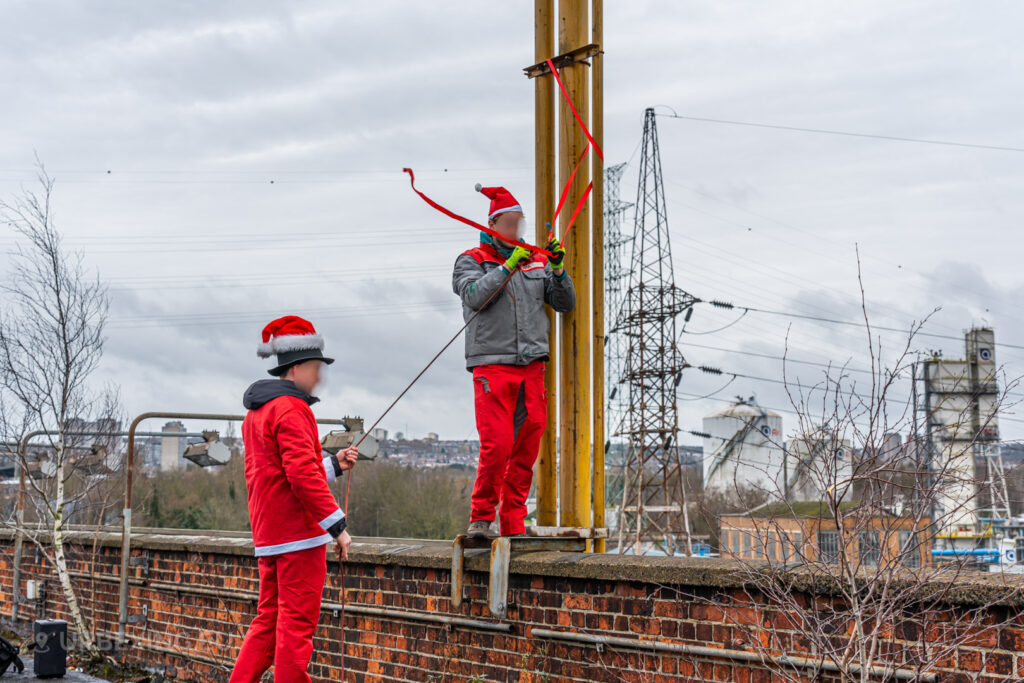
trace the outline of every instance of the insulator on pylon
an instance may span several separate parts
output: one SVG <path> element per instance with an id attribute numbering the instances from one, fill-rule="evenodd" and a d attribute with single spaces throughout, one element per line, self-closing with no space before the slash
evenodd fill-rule
<path id="1" fill-rule="evenodd" d="M 734 308 L 734 304 L 717 300 L 713 300 L 709 302 L 712 306 L 722 308 L 730 309 Z"/>

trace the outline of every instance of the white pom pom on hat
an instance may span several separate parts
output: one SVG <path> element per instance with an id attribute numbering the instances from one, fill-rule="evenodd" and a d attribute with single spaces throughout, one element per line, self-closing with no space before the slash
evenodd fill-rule
<path id="1" fill-rule="evenodd" d="M 491 219 L 500 214 L 513 211 L 523 212 L 520 204 L 506 188 L 498 186 L 494 187 L 484 187 L 477 182 L 475 189 L 491 200 L 488 216 Z"/>

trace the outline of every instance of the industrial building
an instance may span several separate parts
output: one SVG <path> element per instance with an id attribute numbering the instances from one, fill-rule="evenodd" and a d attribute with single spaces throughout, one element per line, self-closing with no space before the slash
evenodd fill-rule
<path id="1" fill-rule="evenodd" d="M 826 504 L 818 501 L 803 501 L 792 503 L 779 502 L 764 506 L 744 515 L 723 516 L 721 520 L 721 557 L 746 560 L 764 560 L 784 563 L 817 562 L 831 563 L 838 561 L 841 542 L 847 544 L 846 553 L 854 565 L 873 566 L 899 561 L 911 568 L 928 564 L 931 553 L 931 539 L 925 531 L 931 523 L 929 519 L 888 515 L 861 516 L 857 514 L 858 503 L 854 501 L 840 503 L 839 510 L 844 516 L 844 533 L 840 533 L 838 525 Z"/>
<path id="2" fill-rule="evenodd" d="M 966 358 L 962 359 L 946 359 L 937 354 L 921 362 L 919 376 L 923 386 L 924 436 L 929 449 L 929 479 L 938 489 L 932 505 L 932 516 L 937 522 L 937 545 L 943 548 L 963 551 L 992 546 L 997 538 L 1007 534 L 999 529 L 1011 516 L 999 443 L 998 410 L 1000 398 L 996 372 L 994 331 L 989 328 L 972 328 L 965 333 Z M 980 508 L 979 486 L 984 487 L 988 497 L 984 511 Z M 985 471 L 986 481 L 979 481 L 979 470 Z"/>
<path id="3" fill-rule="evenodd" d="M 853 452 L 849 439 L 823 426 L 790 439 L 785 450 L 782 479 L 785 483 L 783 489 L 783 499 L 795 501 L 815 501 L 822 500 L 827 489 L 835 483 L 849 481 L 853 475 Z"/>

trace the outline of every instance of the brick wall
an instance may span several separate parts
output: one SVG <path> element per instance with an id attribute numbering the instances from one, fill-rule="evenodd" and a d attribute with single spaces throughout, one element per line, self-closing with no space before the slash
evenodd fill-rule
<path id="1" fill-rule="evenodd" d="M 499 621 L 487 614 L 485 555 L 467 556 L 467 600 L 456 614 L 450 602 L 450 545 L 436 541 L 356 542 L 344 575 L 348 609 L 344 616 L 346 681 L 639 681 L 704 680 L 767 683 L 784 680 L 757 663 L 736 658 L 751 655 L 749 625 L 768 624 L 790 655 L 807 655 L 807 639 L 776 610 L 738 584 L 731 561 L 715 559 L 639 558 L 561 553 L 533 553 L 513 559 L 508 617 Z M 253 616 L 258 583 L 249 539 L 227 533 L 203 536 L 159 532 L 133 537 L 130 608 L 136 615 L 146 609 L 145 621 L 128 625 L 129 645 L 120 650 L 121 656 L 184 681 L 226 681 L 246 627 Z M 988 608 L 983 620 L 994 627 L 982 628 L 943 663 L 938 681 L 991 683 L 1024 679 L 1024 619 L 1010 607 Z M 116 533 L 87 534 L 75 533 L 69 554 L 80 597 L 101 638 L 116 634 L 120 538 Z M 23 578 L 44 581 L 45 602 L 21 606 L 20 620 L 12 625 L 12 536 L 0 533 L 0 617 L 16 630 L 27 632 L 37 610 L 48 618 L 65 616 L 58 584 L 42 559 L 26 545 Z M 338 609 L 342 574 L 332 560 L 311 670 L 315 681 L 341 680 L 342 620 Z M 971 599 L 994 589 L 990 582 L 981 591 L 963 587 L 950 593 L 948 623 L 955 623 L 972 610 Z M 926 633 L 908 627 L 892 635 L 893 660 L 902 661 L 899 647 L 943 637 L 942 628 Z M 604 644 L 569 642 L 553 636 L 573 632 L 602 636 L 611 641 Z M 687 652 L 647 652 L 643 646 L 652 640 Z M 441 624 L 430 619 L 457 618 L 459 623 Z M 807 594 L 806 600 L 829 600 L 824 596 Z M 720 656 L 700 648 L 719 648 Z"/>

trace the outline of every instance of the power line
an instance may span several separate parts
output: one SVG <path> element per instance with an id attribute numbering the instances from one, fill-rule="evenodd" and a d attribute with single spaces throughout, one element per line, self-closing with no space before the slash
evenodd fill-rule
<path id="1" fill-rule="evenodd" d="M 817 391 L 849 398 L 863 400 L 869 397 L 855 391 L 841 389 L 838 379 L 826 378 L 828 381 L 824 387 L 820 383 L 811 385 L 805 384 L 798 380 L 776 379 L 731 372 L 705 366 L 689 366 L 695 367 L 705 373 L 719 375 L 728 375 L 735 379 L 738 378 L 767 383 L 776 384 L 799 389 L 805 400 L 810 400 L 810 396 Z M 1024 423 L 1024 419 L 1010 417 L 999 414 L 997 420 L 1018 423 Z M 911 400 L 907 398 L 886 397 L 886 401 L 892 401 L 898 404 L 909 405 Z M 699 396 L 677 391 L 677 397 L 683 395 L 719 400 L 712 397 L 724 388 L 705 396 Z M 802 394 L 805 389 L 807 391 L 806 395 Z M 680 400 L 696 400 L 690 398 Z"/>
<path id="2" fill-rule="evenodd" d="M 750 307 L 736 306 L 751 312 L 788 317 L 804 319 L 832 324 L 860 327 L 865 327 L 865 323 L 861 322 L 847 321 L 808 315 Z M 963 341 L 963 337 L 918 331 L 913 335 L 959 341 Z M 911 329 L 903 329 L 871 324 L 869 328 L 883 331 L 910 334 Z M 1024 346 L 996 341 L 995 345 L 1024 351 Z"/>
<path id="3" fill-rule="evenodd" d="M 691 347 L 717 351 L 727 353 L 731 353 L 767 359 L 783 361 L 787 363 L 791 363 L 814 366 L 823 368 L 841 370 L 845 372 L 851 372 L 867 374 L 872 374 L 872 371 L 866 369 L 852 368 L 847 367 L 833 363 L 826 363 L 789 358 L 789 357 L 725 348 L 688 342 L 678 342 L 682 345 Z"/>
<path id="4" fill-rule="evenodd" d="M 101 168 L 83 169 L 48 169 L 49 173 L 94 174 L 102 175 L 123 174 L 158 175 L 163 174 L 219 175 L 248 174 L 284 175 L 288 174 L 299 175 L 317 175 L 340 174 L 358 175 L 379 174 L 400 174 L 400 168 L 372 169 L 328 169 L 306 170 L 262 169 L 247 170 L 243 169 L 231 170 L 225 169 L 119 169 L 112 167 L 108 169 Z M 418 170 L 417 173 L 432 173 L 493 172 L 517 170 L 533 170 L 532 165 L 522 167 L 488 167 L 466 168 L 430 168 Z M 32 168 L 0 168 L 0 173 L 37 173 L 38 169 Z"/>
<path id="5" fill-rule="evenodd" d="M 959 142 L 862 133 L 824 129 L 791 126 L 691 116 L 675 114 L 658 114 L 659 116 L 693 121 L 753 127 L 812 133 L 864 138 L 938 145 L 1012 152 L 1024 152 L 1024 148 Z"/>
<path id="6" fill-rule="evenodd" d="M 156 278 L 156 283 L 142 284 L 127 284 L 109 287 L 111 292 L 165 290 L 207 289 L 214 288 L 219 290 L 267 287 L 277 288 L 291 286 L 301 286 L 371 281 L 381 283 L 420 280 L 446 272 L 451 272 L 449 268 L 443 266 L 428 268 L 397 268 L 363 271 L 338 271 L 314 272 L 288 277 L 259 277 L 240 279 L 220 279 L 198 282 L 189 277 L 165 278 Z M 390 274 L 398 274 L 392 277 L 382 277 Z M 145 279 L 139 278 L 145 283 Z"/>
<path id="7" fill-rule="evenodd" d="M 717 197 L 704 191 L 676 182 L 669 181 L 670 183 L 699 195 L 719 202 L 734 209 L 786 228 L 803 234 L 804 238 L 799 242 L 788 240 L 771 232 L 764 233 L 774 242 L 786 244 L 845 266 L 850 264 L 836 257 L 836 250 L 832 249 L 823 250 L 811 248 L 807 245 L 812 239 L 838 247 L 843 250 L 852 246 L 823 236 L 817 232 L 798 227 L 759 213 L 751 211 L 742 206 Z M 868 256 L 862 253 L 861 258 L 864 266 L 884 264 L 896 269 L 903 275 L 914 275 L 925 280 L 930 279 L 930 275 L 908 267 L 904 268 L 903 264 L 875 254 Z M 712 212 L 671 199 L 669 203 L 706 216 L 725 224 L 730 225 L 746 233 L 751 233 L 755 229 L 746 223 L 740 223 Z M 931 295 L 932 291 L 917 282 L 899 279 L 899 287 L 911 287 L 927 295 Z M 714 245 L 694 239 L 688 235 L 680 235 L 681 238 L 701 244 L 711 249 L 719 249 Z M 968 287 L 960 287 L 960 291 L 986 297 L 986 295 Z M 999 310 L 998 315 L 1014 318 L 1018 317 Z M 865 269 L 864 277 L 877 278 L 879 273 L 869 274 Z M 789 271 L 776 268 L 770 268 L 784 274 L 794 275 Z M 885 305 L 889 308 L 895 308 L 890 305 Z"/>
<path id="8" fill-rule="evenodd" d="M 249 324 L 263 320 L 268 316 L 280 314 L 280 309 L 270 311 L 257 311 L 218 313 L 159 315 L 141 317 L 137 316 L 113 317 L 109 318 L 109 327 L 121 329 L 130 328 L 205 326 L 214 327 L 229 325 Z M 371 304 L 358 306 L 314 309 L 302 309 L 301 313 L 321 319 L 328 319 L 358 317 L 372 317 L 431 310 L 440 310 L 441 306 L 452 303 L 451 299 L 427 301 L 385 304 Z"/>
<path id="9" fill-rule="evenodd" d="M 62 244 L 76 246 L 156 245 L 171 244 L 223 243 L 236 245 L 242 240 L 249 242 L 268 242 L 279 243 L 283 240 L 349 240 L 353 238 L 407 236 L 422 236 L 424 231 L 422 227 L 410 228 L 406 226 L 373 226 L 352 230 L 337 230 L 302 232 L 285 230 L 259 233 L 243 232 L 238 233 L 205 231 L 201 233 L 173 233 L 78 235 L 62 239 Z M 442 234 L 446 235 L 467 234 L 465 228 L 431 228 L 431 235 Z M 8 243 L 15 244 L 25 243 L 23 238 L 14 235 L 0 237 L 0 244 Z"/>
<path id="10" fill-rule="evenodd" d="M 784 317 L 803 319 L 831 324 L 859 327 L 864 328 L 867 324 L 863 322 L 841 320 L 818 316 L 736 305 L 728 302 L 699 300 L 698 303 L 707 303 L 720 308 L 731 309 L 738 309 L 754 313 L 759 313 Z M 913 336 L 922 336 L 963 342 L 963 337 L 920 331 L 916 331 Z M 870 324 L 869 327 L 874 330 L 906 334 L 910 334 L 913 330 Z M 1024 345 L 1020 345 L 996 341 L 994 345 L 1019 350 L 1024 350 Z"/>
<path id="11" fill-rule="evenodd" d="M 235 252 L 305 250 L 312 246 L 323 245 L 321 240 L 300 239 L 292 241 L 285 241 L 277 244 L 269 243 L 246 244 L 212 243 L 169 248 L 158 244 L 141 244 L 133 247 L 106 249 L 91 249 L 86 253 L 90 256 L 100 254 L 133 254 L 156 253 L 159 257 L 169 253 L 185 253 L 194 255 L 212 252 Z M 335 242 L 331 245 L 350 249 L 382 247 L 397 245 L 424 245 L 423 237 L 400 240 L 388 240 L 386 243 L 370 234 L 360 241 L 349 240 L 339 243 Z M 457 236 L 453 232 L 451 236 L 432 235 L 431 244 L 452 244 L 466 241 L 464 237 Z M 16 251 L 8 250 L 0 253 L 9 256 L 17 255 Z"/>

